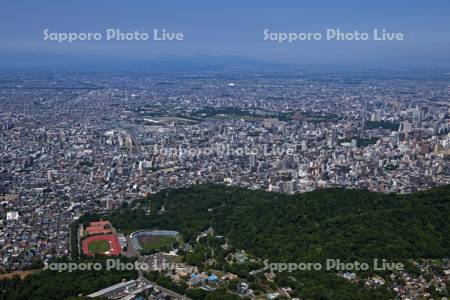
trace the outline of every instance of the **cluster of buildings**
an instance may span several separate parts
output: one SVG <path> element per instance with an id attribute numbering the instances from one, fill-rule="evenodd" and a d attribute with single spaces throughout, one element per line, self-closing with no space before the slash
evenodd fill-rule
<path id="1" fill-rule="evenodd" d="M 384 287 L 394 292 L 398 298 L 403 300 L 412 299 L 444 299 L 448 292 L 448 285 L 450 282 L 450 262 L 447 258 L 442 260 L 425 260 L 421 262 L 412 261 L 414 271 L 409 270 L 399 271 L 381 275 L 372 275 L 366 278 L 362 278 L 357 274 L 352 272 L 338 273 L 339 276 L 355 284 L 364 284 L 365 287 L 373 289 Z"/>
<path id="2" fill-rule="evenodd" d="M 144 278 L 139 278 L 135 280 L 124 281 L 108 287 L 90 294 L 85 297 L 90 298 L 94 298 L 101 297 L 109 299 L 122 300 L 142 300 L 146 299 L 155 300 L 188 300 L 188 298 L 165 289 L 154 285 Z"/>
<path id="3" fill-rule="evenodd" d="M 278 287 L 274 281 L 275 274 L 269 270 L 261 268 L 250 271 L 248 275 L 255 276 L 260 275 L 273 284 L 271 291 L 256 291 L 250 287 L 250 282 L 234 273 L 221 270 L 215 270 L 213 269 L 200 271 L 198 267 L 184 262 L 176 262 L 179 257 L 173 254 L 161 253 L 156 253 L 151 255 L 140 257 L 140 261 L 148 265 L 150 271 L 158 271 L 160 276 L 164 276 L 176 284 L 184 286 L 189 289 L 197 289 L 209 292 L 217 290 L 226 290 L 230 293 L 244 297 L 255 299 L 277 299 L 283 296 L 292 299 L 296 299 L 291 296 L 292 290 L 287 287 Z M 243 250 L 230 253 L 230 257 L 239 257 L 240 259 L 233 259 L 234 262 L 230 262 L 231 264 L 235 263 L 241 265 L 250 261 Z M 267 287 L 258 284 L 258 288 L 262 289 Z"/>
<path id="4" fill-rule="evenodd" d="M 328 187 L 366 188 L 373 191 L 408 193 L 450 183 L 449 89 L 445 81 L 395 74 L 389 79 L 357 75 L 354 79 L 344 74 L 292 74 L 288 76 L 268 74 L 247 74 L 220 76 L 209 74 L 170 75 L 53 74 L 42 76 L 14 73 L 0 90 L 0 254 L 2 270 L 14 270 L 31 266 L 36 261 L 70 254 L 70 223 L 84 213 L 110 210 L 143 196 L 160 190 L 210 182 L 287 193 L 297 193 Z"/>

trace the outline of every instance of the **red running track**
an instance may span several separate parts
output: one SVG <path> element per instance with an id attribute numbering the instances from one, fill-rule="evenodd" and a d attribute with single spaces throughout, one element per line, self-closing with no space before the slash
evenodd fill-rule
<path id="1" fill-rule="evenodd" d="M 96 241 L 104 240 L 108 241 L 110 246 L 110 250 L 108 256 L 117 256 L 121 254 L 121 249 L 120 244 L 115 234 L 111 234 L 109 235 L 103 235 L 91 236 L 86 238 L 82 240 L 82 250 L 85 255 L 92 256 L 93 254 L 89 252 L 88 247 L 88 246 L 91 242 Z"/>

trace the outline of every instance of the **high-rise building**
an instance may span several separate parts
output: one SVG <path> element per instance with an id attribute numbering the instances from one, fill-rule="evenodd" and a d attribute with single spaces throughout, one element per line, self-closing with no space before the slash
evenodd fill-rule
<path id="1" fill-rule="evenodd" d="M 256 170 L 257 165 L 256 154 L 252 154 L 254 153 L 250 154 L 250 167 L 252 170 Z"/>
<path id="2" fill-rule="evenodd" d="M 412 122 L 413 126 L 417 127 L 421 127 L 422 117 L 422 110 L 419 108 L 417 108 L 413 110 L 412 115 Z"/>

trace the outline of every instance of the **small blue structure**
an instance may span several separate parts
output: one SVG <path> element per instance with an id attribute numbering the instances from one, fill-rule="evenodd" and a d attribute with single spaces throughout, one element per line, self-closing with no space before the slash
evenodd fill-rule
<path id="1" fill-rule="evenodd" d="M 218 278 L 215 274 L 212 274 L 208 277 L 208 281 L 211 282 L 215 282 L 219 279 Z"/>

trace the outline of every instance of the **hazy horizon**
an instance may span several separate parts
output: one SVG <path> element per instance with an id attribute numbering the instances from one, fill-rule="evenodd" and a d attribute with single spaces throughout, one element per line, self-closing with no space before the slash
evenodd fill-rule
<path id="1" fill-rule="evenodd" d="M 450 21 L 447 15 L 450 5 L 448 1 L 439 0 L 431 2 L 413 1 L 379 1 L 375 3 L 362 3 L 358 1 L 317 1 L 313 3 L 300 3 L 293 1 L 278 3 L 262 3 L 255 1 L 218 3 L 206 1 L 196 1 L 187 3 L 180 1 L 161 1 L 124 3 L 116 1 L 78 1 L 70 4 L 53 1 L 21 1 L 3 4 L 0 13 L 0 66 L 37 66 L 57 64 L 74 65 L 78 63 L 123 64 L 173 57 L 210 56 L 229 56 L 244 57 L 267 62 L 298 65 L 336 65 L 374 67 L 450 67 L 450 36 L 448 32 Z M 183 40 L 141 41 L 93 40 L 88 41 L 60 42 L 53 40 L 44 40 L 45 29 L 50 33 L 103 33 L 108 29 L 118 29 L 124 32 L 145 32 L 152 34 L 154 29 L 183 34 Z M 358 32 L 371 34 L 376 29 L 405 35 L 403 40 L 345 40 L 309 40 L 286 42 L 265 39 L 264 29 L 271 33 L 324 33 L 330 29 L 338 29 L 346 33 Z"/>

